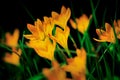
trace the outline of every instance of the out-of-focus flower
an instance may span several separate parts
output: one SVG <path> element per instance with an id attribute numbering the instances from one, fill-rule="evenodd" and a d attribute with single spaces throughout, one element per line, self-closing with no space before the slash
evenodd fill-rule
<path id="1" fill-rule="evenodd" d="M 53 60 L 54 58 L 54 51 L 56 46 L 56 42 L 55 41 L 51 41 L 48 36 L 48 34 L 52 34 L 52 30 L 54 26 L 51 22 L 51 18 L 45 17 L 44 18 L 44 22 L 41 22 L 38 18 L 37 21 L 36 20 L 35 25 L 28 24 L 28 26 L 27 26 L 30 31 L 32 34 L 26 35 L 23 36 L 31 41 L 28 42 L 30 43 L 27 43 L 28 46 L 34 49 L 39 56 L 46 58 L 50 60 Z"/>
<path id="2" fill-rule="evenodd" d="M 67 80 L 66 77 L 66 73 L 65 72 L 59 65 L 56 61 L 53 61 L 52 64 L 52 68 L 51 69 L 45 68 L 43 69 L 43 73 L 46 77 L 48 80 Z"/>
<path id="3" fill-rule="evenodd" d="M 85 52 L 84 48 L 80 48 L 82 49 L 76 49 L 77 56 L 73 58 L 68 59 L 67 62 L 68 60 L 68 65 L 63 66 L 63 69 L 66 71 L 71 72 L 72 76 L 75 80 L 85 80 L 86 78 L 85 79 L 86 69 L 86 50 Z"/>
<path id="4" fill-rule="evenodd" d="M 79 29 L 77 30 L 83 34 L 84 34 L 84 33 L 87 29 L 89 25 L 90 20 L 92 16 L 91 15 L 89 19 L 84 13 L 81 17 L 75 19 L 75 23 L 71 18 L 70 20 L 70 22 L 71 26 L 75 29 Z"/>
<path id="5" fill-rule="evenodd" d="M 4 58 L 3 56 L 3 61 L 4 61 L 11 64 L 18 66 L 20 63 L 20 57 L 22 52 L 20 48 L 17 48 L 18 46 L 19 32 L 18 28 L 17 30 L 16 28 L 13 33 L 14 34 L 10 34 L 8 31 L 5 36 L 6 40 L 5 40 L 4 44 L 10 47 L 11 47 L 12 51 L 11 49 L 12 53 L 10 53 L 6 52 Z"/>
<path id="6" fill-rule="evenodd" d="M 120 20 L 116 20 L 118 21 L 114 20 L 114 25 L 117 36 L 118 39 L 120 39 Z"/>
<path id="7" fill-rule="evenodd" d="M 11 47 L 17 47 L 18 45 L 19 34 L 19 30 L 17 29 L 15 29 L 13 34 L 10 34 L 8 31 L 5 35 L 5 39 L 6 37 L 5 44 Z"/>
<path id="8" fill-rule="evenodd" d="M 100 29 L 96 29 L 96 32 L 100 39 L 100 40 L 95 38 L 93 39 L 99 42 L 110 42 L 115 43 L 116 41 L 115 36 L 116 33 L 117 38 L 120 39 L 120 31 L 119 24 L 118 26 L 114 20 L 114 24 L 115 34 L 114 33 L 113 29 L 111 25 L 107 23 L 105 23 L 105 27 L 106 31 Z"/>
<path id="9" fill-rule="evenodd" d="M 65 29 L 66 25 L 67 27 L 67 22 L 70 17 L 71 13 L 70 8 L 67 8 L 67 9 L 63 6 L 62 6 L 60 14 L 59 14 L 56 12 L 52 11 L 51 15 L 52 13 L 52 17 L 53 19 L 55 24 L 60 26 L 61 28 Z"/>
<path id="10" fill-rule="evenodd" d="M 63 48 L 67 48 L 68 46 L 68 42 L 67 44 L 69 33 L 70 35 L 70 31 L 69 27 L 65 27 L 65 29 L 63 30 L 57 27 L 56 26 L 56 31 L 55 36 L 50 35 L 49 37 L 53 40 L 60 44 Z"/>
<path id="11" fill-rule="evenodd" d="M 4 61 L 11 64 L 18 66 L 20 65 L 20 56 L 22 52 L 21 49 L 16 50 L 16 48 L 13 48 L 12 51 L 12 53 L 10 53 L 6 52 L 4 58 L 3 56 L 3 61 Z"/>

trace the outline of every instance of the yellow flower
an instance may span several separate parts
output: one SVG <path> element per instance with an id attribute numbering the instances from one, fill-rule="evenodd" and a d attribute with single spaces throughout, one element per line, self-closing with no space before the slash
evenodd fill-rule
<path id="1" fill-rule="evenodd" d="M 28 46 L 34 49 L 39 56 L 46 58 L 50 60 L 54 60 L 54 53 L 56 46 L 56 42 L 53 41 L 53 44 L 47 36 L 44 41 L 38 40 L 30 40 L 28 44 L 27 42 L 27 46 Z"/>
<path id="2" fill-rule="evenodd" d="M 71 72 L 72 76 L 75 80 L 85 80 L 86 66 L 86 50 L 85 52 L 84 48 L 80 48 L 82 49 L 76 49 L 77 56 L 73 58 L 68 59 L 67 62 L 68 60 L 68 65 L 63 66 L 63 69 L 66 71 Z"/>
<path id="3" fill-rule="evenodd" d="M 68 80 L 66 78 L 66 74 L 64 70 L 61 68 L 57 62 L 58 61 L 53 61 L 52 64 L 52 69 L 44 68 L 43 71 L 42 71 L 45 76 L 48 80 Z"/>
<path id="4" fill-rule="evenodd" d="M 116 42 L 115 35 L 113 29 L 110 24 L 106 23 L 105 22 L 105 27 L 106 31 L 100 29 L 96 29 L 96 32 L 100 39 L 99 41 L 99 39 L 95 39 L 95 38 L 93 39 L 99 42 L 110 42 L 115 43 Z M 120 39 L 120 28 L 117 26 L 116 26 L 115 22 L 114 24 L 115 32 L 117 36 L 118 39 Z"/>
<path id="5" fill-rule="evenodd" d="M 10 34 L 9 32 L 6 33 L 5 38 L 6 38 L 5 43 L 6 45 L 12 48 L 12 53 L 10 53 L 6 52 L 4 57 L 2 58 L 4 62 L 5 61 L 6 62 L 17 66 L 20 65 L 20 57 L 22 53 L 20 48 L 17 49 L 16 47 L 18 47 L 19 31 L 18 29 L 15 29 L 13 33 L 14 34 Z"/>
<path id="6" fill-rule="evenodd" d="M 61 28 L 65 29 L 66 25 L 67 27 L 67 22 L 70 17 L 71 13 L 70 8 L 67 8 L 67 9 L 63 6 L 62 5 L 61 12 L 59 15 L 57 12 L 52 11 L 51 15 L 52 13 L 52 17 L 53 19 L 55 24 L 60 26 Z"/>
<path id="7" fill-rule="evenodd" d="M 75 29 L 79 29 L 77 30 L 83 34 L 84 34 L 84 33 L 87 29 L 89 25 L 90 20 L 92 16 L 91 15 L 89 19 L 84 13 L 81 17 L 75 19 L 76 22 L 74 22 L 71 18 L 70 21 L 71 26 Z"/>
<path id="8" fill-rule="evenodd" d="M 30 39 L 29 43 L 27 43 L 27 47 L 28 46 L 34 49 L 39 56 L 46 58 L 50 60 L 53 60 L 54 58 L 54 53 L 56 45 L 56 42 L 55 41 L 51 41 L 48 36 L 50 34 L 52 34 L 52 29 L 54 28 L 54 24 L 52 23 L 52 19 L 47 17 L 44 17 L 44 22 L 41 22 L 38 18 L 37 21 L 36 20 L 35 25 L 32 25 L 28 24 L 28 26 L 27 26 L 30 31 L 32 34 L 26 35 L 24 35 L 25 38 Z"/>
<path id="9" fill-rule="evenodd" d="M 55 36 L 49 35 L 50 38 L 55 41 L 59 44 L 64 48 L 68 48 L 68 42 L 67 44 L 68 37 L 70 33 L 70 31 L 69 27 L 67 27 L 63 30 L 57 27 L 56 26 L 56 31 Z"/>
<path id="10" fill-rule="evenodd" d="M 38 21 L 35 21 L 34 25 L 28 24 L 27 25 L 28 30 L 33 34 L 29 35 L 24 35 L 26 38 L 31 40 L 38 39 L 43 40 L 45 37 L 43 26 L 42 22 L 38 19 L 36 20 Z"/>

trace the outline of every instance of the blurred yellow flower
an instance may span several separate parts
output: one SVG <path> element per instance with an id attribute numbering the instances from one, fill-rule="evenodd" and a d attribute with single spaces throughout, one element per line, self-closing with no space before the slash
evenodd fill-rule
<path id="1" fill-rule="evenodd" d="M 96 32 L 100 39 L 101 40 L 94 38 L 93 39 L 99 42 L 110 42 L 115 43 L 116 42 L 115 35 L 113 29 L 111 25 L 107 23 L 105 23 L 105 27 L 106 31 L 100 29 L 96 29 Z M 118 26 L 114 20 L 114 26 L 116 35 L 119 40 L 120 38 L 120 31 L 119 24 Z"/>
<path id="2" fill-rule="evenodd" d="M 22 53 L 21 49 L 16 47 L 18 47 L 19 31 L 18 29 L 15 29 L 13 33 L 14 34 L 10 34 L 8 31 L 5 35 L 5 40 L 6 38 L 5 43 L 5 44 L 10 47 L 11 47 L 12 51 L 11 49 L 12 53 L 10 53 L 6 52 L 4 58 L 3 56 L 3 61 L 5 61 L 6 62 L 17 66 L 20 65 L 20 57 Z"/>
<path id="3" fill-rule="evenodd" d="M 64 70 L 61 68 L 57 62 L 58 61 L 53 61 L 52 64 L 52 69 L 44 68 L 43 71 L 42 71 L 45 76 L 48 80 L 68 80 L 66 78 L 66 74 Z"/>
<path id="4" fill-rule="evenodd" d="M 118 21 L 114 20 L 114 25 L 117 36 L 118 39 L 120 39 L 120 20 L 116 20 Z"/>
<path id="5" fill-rule="evenodd" d="M 22 53 L 21 49 L 16 50 L 16 48 L 11 48 L 13 49 L 12 52 L 13 53 L 10 53 L 6 52 L 4 57 L 3 58 L 3 62 L 4 60 L 7 64 L 8 63 L 18 66 L 20 65 L 20 57 Z"/>
<path id="6" fill-rule="evenodd" d="M 56 12 L 52 11 L 51 15 L 52 13 L 52 17 L 53 19 L 55 24 L 60 26 L 61 28 L 65 29 L 65 28 L 67 25 L 67 21 L 69 20 L 71 13 L 71 12 L 70 8 L 67 8 L 67 9 L 63 6 L 62 6 L 60 14 L 59 14 Z"/>
<path id="7" fill-rule="evenodd" d="M 67 62 L 68 60 L 68 65 L 63 66 L 63 69 L 66 71 L 71 72 L 72 76 L 75 80 L 85 80 L 86 78 L 85 79 L 86 69 L 86 50 L 85 52 L 84 48 L 80 48 L 82 49 L 76 49 L 77 56 L 73 58 L 68 59 Z"/>
<path id="8" fill-rule="evenodd" d="M 17 47 L 18 45 L 19 34 L 19 30 L 17 29 L 15 29 L 13 33 L 14 34 L 10 34 L 8 31 L 5 35 L 5 39 L 6 37 L 5 44 L 11 47 Z"/>
<path id="9" fill-rule="evenodd" d="M 56 27 L 56 31 L 55 36 L 49 35 L 50 38 L 55 41 L 59 44 L 64 48 L 68 48 L 68 42 L 67 44 L 69 33 L 70 35 L 70 31 L 69 27 L 65 27 L 65 29 L 63 30 L 58 27 Z"/>
<path id="10" fill-rule="evenodd" d="M 89 25 L 90 20 L 92 16 L 91 15 L 89 19 L 84 13 L 81 17 L 75 19 L 75 23 L 71 18 L 70 20 L 70 22 L 71 26 L 75 29 L 79 29 L 77 30 L 83 34 L 84 34 L 84 33 L 87 29 Z"/>

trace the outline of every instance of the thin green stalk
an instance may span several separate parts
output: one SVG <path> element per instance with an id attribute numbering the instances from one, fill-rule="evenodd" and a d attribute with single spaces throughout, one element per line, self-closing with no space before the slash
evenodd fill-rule
<path id="1" fill-rule="evenodd" d="M 33 59 L 34 65 L 37 72 L 38 74 L 39 72 L 39 70 L 35 59 Z"/>
<path id="2" fill-rule="evenodd" d="M 22 49 L 22 53 L 25 57 L 28 63 L 30 62 L 27 55 L 26 54 L 25 50 L 24 49 L 24 38 L 23 36 L 21 41 L 20 39 L 20 48 Z M 24 32 L 23 33 L 24 35 Z"/>
<path id="3" fill-rule="evenodd" d="M 94 68 L 92 69 L 91 74 L 93 74 L 93 72 L 94 72 L 96 67 L 98 64 L 99 62 L 100 64 L 100 62 L 103 58 L 106 52 L 112 44 L 111 42 L 109 45 L 105 50 L 99 59 L 97 63 Z M 89 77 L 88 77 L 88 80 L 91 78 Z"/>
<path id="4" fill-rule="evenodd" d="M 57 44 L 56 52 L 57 51 L 61 59 L 65 62 L 66 62 L 66 58 L 67 58 L 65 55 L 63 50 L 65 49 L 61 49 Z"/>
<path id="5" fill-rule="evenodd" d="M 90 4 L 92 9 L 92 15 L 95 22 L 95 25 L 97 28 L 98 24 L 97 19 L 95 13 L 100 2 L 100 0 L 98 0 L 95 8 L 94 7 L 93 1 L 91 0 L 90 0 Z"/>
<path id="6" fill-rule="evenodd" d="M 69 58 L 72 58 L 72 56 L 68 48 L 69 47 L 65 48 L 65 50 L 67 53 Z"/>
<path id="7" fill-rule="evenodd" d="M 111 74 L 110 69 L 106 61 L 105 57 L 103 57 L 104 62 L 105 66 L 105 67 L 107 78 L 109 80 L 111 79 Z"/>
<path id="8" fill-rule="evenodd" d="M 73 44 L 76 49 L 77 45 L 71 34 L 70 33 L 69 37 L 73 43 Z"/>
<path id="9" fill-rule="evenodd" d="M 30 76 L 31 78 L 32 76 L 32 74 L 29 67 L 27 66 L 26 68 Z"/>

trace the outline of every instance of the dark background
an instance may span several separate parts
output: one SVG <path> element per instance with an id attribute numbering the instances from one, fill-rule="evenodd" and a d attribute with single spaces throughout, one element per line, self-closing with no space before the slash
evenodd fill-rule
<path id="1" fill-rule="evenodd" d="M 6 31 L 10 31 L 14 29 L 14 28 L 18 28 L 22 31 L 26 28 L 26 24 L 29 23 L 33 24 L 35 19 L 40 18 L 42 21 L 44 15 L 45 16 L 51 16 L 51 12 L 54 11 L 58 12 L 59 14 L 62 5 L 64 5 L 66 7 L 70 7 L 72 11 L 71 19 L 73 16 L 78 17 L 80 17 L 82 13 L 86 13 L 89 18 L 90 13 L 91 15 L 92 13 L 91 5 L 90 1 L 92 1 L 94 8 L 96 7 L 98 0 L 2 0 L 4 1 L 0 1 L 0 27 L 3 32 L 3 29 L 6 33 Z M 96 10 L 96 16 L 98 23 L 96 26 L 100 26 L 102 25 L 102 21 L 105 20 L 105 22 L 109 22 L 114 19 L 119 19 L 120 17 L 120 15 L 119 0 L 100 0 L 98 6 Z M 105 17 L 104 15 L 105 13 Z"/>

